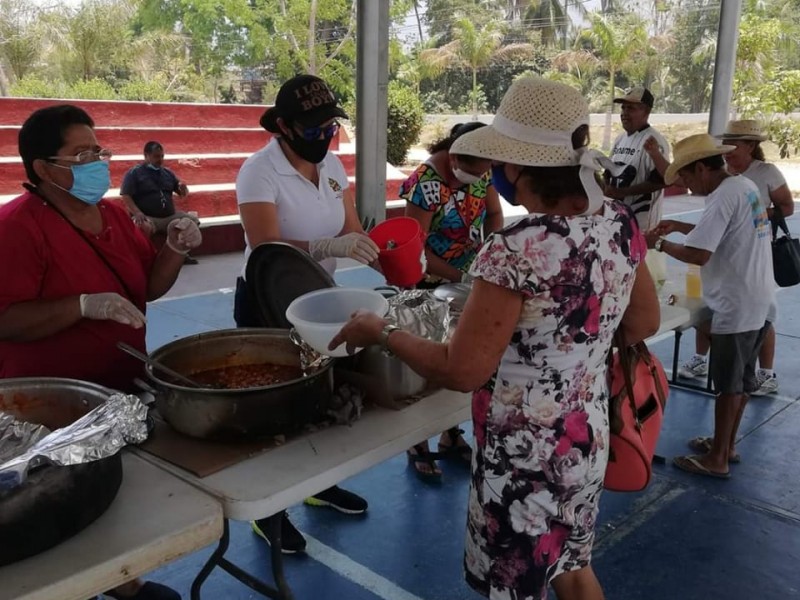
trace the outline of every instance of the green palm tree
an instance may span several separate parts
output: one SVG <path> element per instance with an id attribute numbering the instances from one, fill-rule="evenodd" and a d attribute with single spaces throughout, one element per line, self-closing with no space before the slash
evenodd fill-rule
<path id="1" fill-rule="evenodd" d="M 456 39 L 438 48 L 428 48 L 420 53 L 419 57 L 423 77 L 427 78 L 436 77 L 451 67 L 462 66 L 469 68 L 472 74 L 472 107 L 473 115 L 477 117 L 477 96 L 478 92 L 477 71 L 490 63 L 496 55 L 503 39 L 503 32 L 501 24 L 491 21 L 482 27 L 478 27 L 469 18 L 461 17 L 454 22 L 453 27 Z"/>
<path id="2" fill-rule="evenodd" d="M 621 18 L 607 17 L 593 13 L 590 18 L 590 28 L 584 31 L 581 37 L 590 43 L 593 50 L 608 73 L 608 104 L 603 142 L 603 149 L 607 151 L 610 147 L 611 125 L 611 118 L 613 107 L 613 100 L 616 94 L 616 88 L 615 83 L 617 75 L 631 59 L 642 51 L 647 41 L 646 27 L 642 19 L 632 15 L 627 15 Z"/>
<path id="3" fill-rule="evenodd" d="M 572 22 L 569 12 L 570 8 L 576 9 L 581 17 L 585 17 L 587 12 L 583 2 L 572 0 L 509 0 L 509 8 L 508 13 L 512 21 L 518 18 L 524 23 L 526 28 L 540 31 L 542 43 L 547 46 L 554 46 L 560 43 L 562 49 L 566 49 L 569 30 Z"/>

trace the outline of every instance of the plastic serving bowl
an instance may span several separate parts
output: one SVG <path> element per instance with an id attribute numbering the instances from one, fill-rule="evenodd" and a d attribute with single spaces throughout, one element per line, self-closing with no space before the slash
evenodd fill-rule
<path id="1" fill-rule="evenodd" d="M 366 310 L 384 317 L 388 310 L 388 302 L 379 292 L 367 289 L 347 288 L 329 288 L 308 293 L 296 298 L 286 310 L 286 318 L 297 330 L 303 340 L 318 352 L 326 356 L 339 357 L 348 356 L 344 343 L 334 351 L 328 350 L 328 345 L 333 338 L 342 328 L 350 318 L 353 312 L 360 310 Z M 356 352 L 362 349 L 357 347 Z"/>

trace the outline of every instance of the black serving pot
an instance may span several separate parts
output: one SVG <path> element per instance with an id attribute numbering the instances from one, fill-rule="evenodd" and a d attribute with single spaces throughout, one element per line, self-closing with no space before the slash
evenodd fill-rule
<path id="1" fill-rule="evenodd" d="M 89 463 L 69 466 L 48 465 L 31 471 L 23 484 L 11 490 L 0 492 L 0 566 L 32 556 L 50 548 L 81 531 L 105 512 L 115 498 L 122 481 L 122 458 L 118 453 L 110 457 Z M 114 391 L 101 386 L 77 380 L 53 378 L 20 378 L 0 380 L 0 411 L 9 413 L 21 420 L 42 424 L 52 430 L 68 425 L 108 399 Z"/>

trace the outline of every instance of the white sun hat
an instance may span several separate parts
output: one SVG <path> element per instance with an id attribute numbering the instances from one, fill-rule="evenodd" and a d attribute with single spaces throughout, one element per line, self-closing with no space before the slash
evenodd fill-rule
<path id="1" fill-rule="evenodd" d="M 727 123 L 725 131 L 720 137 L 723 141 L 732 140 L 765 141 L 769 138 L 765 133 L 762 125 L 758 120 L 732 120 Z"/>
<path id="2" fill-rule="evenodd" d="M 573 149 L 572 138 L 574 131 L 583 125 L 589 125 L 589 106 L 579 91 L 567 85 L 537 77 L 524 77 L 515 81 L 505 94 L 491 125 L 460 136 L 451 147 L 450 153 L 469 155 L 517 165 L 553 167 L 582 165 L 580 177 L 589 198 L 590 212 L 596 211 L 602 203 L 603 195 L 595 179 L 595 172 L 606 167 L 617 175 L 621 169 L 601 153 L 587 148 Z"/>

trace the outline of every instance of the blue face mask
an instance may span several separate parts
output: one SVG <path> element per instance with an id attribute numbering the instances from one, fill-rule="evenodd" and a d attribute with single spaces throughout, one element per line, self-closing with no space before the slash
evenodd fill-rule
<path id="1" fill-rule="evenodd" d="M 76 198 L 89 205 L 96 205 L 108 191 L 110 187 L 110 173 L 108 161 L 99 160 L 90 163 L 65 167 L 58 165 L 54 165 L 61 168 L 69 168 L 73 176 L 73 183 L 70 189 L 60 188 L 66 191 Z"/>
<path id="2" fill-rule="evenodd" d="M 493 165 L 491 169 L 492 177 L 492 182 L 498 194 L 504 198 L 511 205 L 517 206 L 515 184 L 510 181 L 506 176 L 504 170 L 505 164 L 500 164 L 498 165 Z"/>

